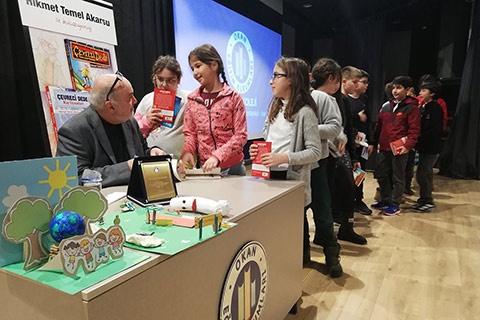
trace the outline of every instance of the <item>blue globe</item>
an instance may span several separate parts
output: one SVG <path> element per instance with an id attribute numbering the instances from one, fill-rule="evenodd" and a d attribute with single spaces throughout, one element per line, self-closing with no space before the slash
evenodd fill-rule
<path id="1" fill-rule="evenodd" d="M 81 235 L 85 233 L 85 227 L 86 227 L 84 219 L 78 214 L 72 211 L 66 211 L 57 214 L 51 221 L 49 226 L 49 230 L 52 237 L 55 241 L 59 242 L 64 239 L 72 237 L 77 235 Z"/>

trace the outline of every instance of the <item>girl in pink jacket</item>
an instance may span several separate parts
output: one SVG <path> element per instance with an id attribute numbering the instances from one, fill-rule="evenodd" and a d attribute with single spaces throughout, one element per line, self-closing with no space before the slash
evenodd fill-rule
<path id="1" fill-rule="evenodd" d="M 216 49 L 210 45 L 206 44 L 194 49 L 189 55 L 189 62 L 195 79 L 202 85 L 188 96 L 185 111 L 183 132 L 185 136 L 185 142 L 182 152 L 180 170 L 184 171 L 183 164 L 194 166 L 196 162 L 195 157 L 196 153 L 205 173 L 216 167 L 220 167 L 223 174 L 245 175 L 245 168 L 243 164 L 243 148 L 247 140 L 247 127 L 245 107 L 240 94 L 228 86 L 226 79 L 222 60 Z M 224 80 L 223 84 L 219 78 L 220 74 Z"/>

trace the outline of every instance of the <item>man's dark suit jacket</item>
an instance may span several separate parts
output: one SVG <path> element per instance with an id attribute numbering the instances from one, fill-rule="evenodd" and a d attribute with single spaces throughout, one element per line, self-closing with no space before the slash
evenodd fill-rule
<path id="1" fill-rule="evenodd" d="M 58 131 L 58 139 L 57 156 L 65 156 L 76 155 L 78 163 L 78 174 L 80 179 L 82 174 L 85 169 L 92 169 L 101 173 L 103 178 L 102 185 L 104 187 L 129 184 L 130 172 L 127 162 L 118 162 L 115 158 L 114 153 L 100 118 L 94 107 L 91 104 L 89 107 L 65 123 Z M 133 117 L 122 124 L 124 134 L 128 152 L 133 157 L 134 155 L 143 156 L 147 154 L 149 149 L 135 119 Z"/>

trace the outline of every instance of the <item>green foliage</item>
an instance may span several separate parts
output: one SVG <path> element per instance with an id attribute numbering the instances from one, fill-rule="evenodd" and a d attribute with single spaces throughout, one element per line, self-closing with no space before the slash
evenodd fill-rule
<path id="1" fill-rule="evenodd" d="M 41 232 L 47 231 L 53 215 L 52 209 L 49 203 L 43 198 L 38 198 L 33 201 L 30 199 L 26 198 L 20 200 L 10 213 L 10 222 L 5 228 L 7 236 L 11 239 L 18 241 L 24 240 L 28 235 L 34 233 L 35 229 Z"/>
<path id="2" fill-rule="evenodd" d="M 61 203 L 56 207 L 56 213 L 64 211 L 74 211 L 87 220 L 94 220 L 99 217 L 102 213 L 106 211 L 107 207 L 107 203 L 105 198 L 98 193 L 93 191 L 86 191 L 85 192 L 86 188 L 77 188 L 67 194 L 61 199 Z"/>

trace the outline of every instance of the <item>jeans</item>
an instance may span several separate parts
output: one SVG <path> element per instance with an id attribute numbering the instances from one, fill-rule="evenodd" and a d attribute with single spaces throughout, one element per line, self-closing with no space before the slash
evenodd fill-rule
<path id="1" fill-rule="evenodd" d="M 416 178 L 420 188 L 420 197 L 416 202 L 423 204 L 433 204 L 432 190 L 433 184 L 433 167 L 437 159 L 438 154 L 425 154 L 419 153 L 419 161 L 416 176 Z"/>
<path id="2" fill-rule="evenodd" d="M 242 159 L 242 161 L 230 167 L 221 170 L 221 174 L 224 175 L 236 175 L 245 176 L 246 174 L 246 169 L 244 164 Z"/>
<path id="3" fill-rule="evenodd" d="M 408 154 L 398 155 L 394 156 L 391 151 L 379 151 L 377 159 L 376 177 L 379 183 L 382 201 L 399 207 L 404 192 L 405 184 L 405 169 L 408 158 Z"/>

